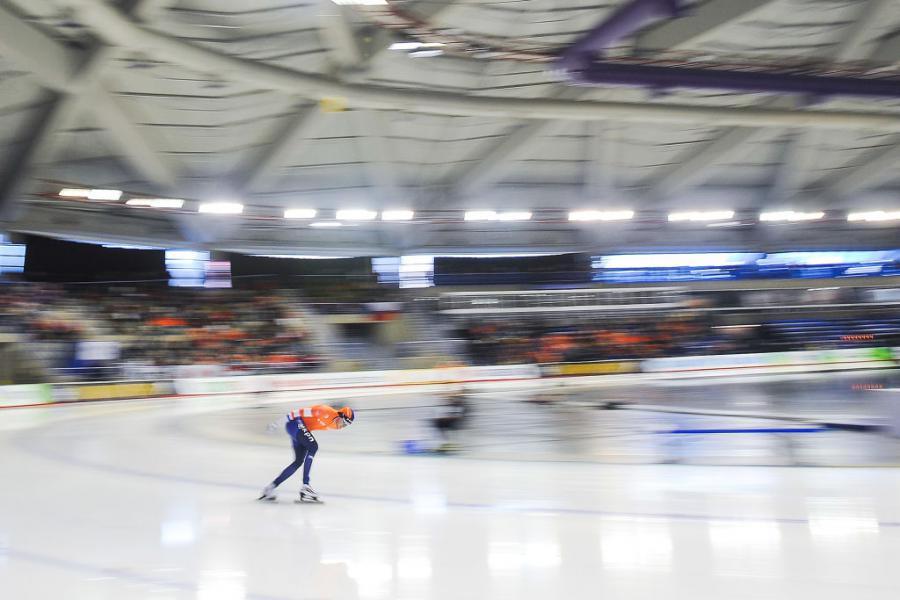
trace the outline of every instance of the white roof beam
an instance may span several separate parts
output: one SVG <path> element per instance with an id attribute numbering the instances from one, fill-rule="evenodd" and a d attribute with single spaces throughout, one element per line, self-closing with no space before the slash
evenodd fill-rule
<path id="1" fill-rule="evenodd" d="M 701 43 L 714 36 L 719 28 L 732 22 L 748 16 L 772 3 L 775 0 L 712 0 L 701 4 L 697 9 L 685 17 L 664 21 L 660 25 L 650 28 L 637 36 L 635 47 L 640 50 L 656 49 L 661 50 L 682 48 L 686 46 Z"/>
<path id="2" fill-rule="evenodd" d="M 161 13 L 177 4 L 181 0 L 129 0 L 128 5 L 123 9 L 128 13 L 140 20 L 146 21 L 150 21 Z"/>
<path id="3" fill-rule="evenodd" d="M 79 7 L 79 18 L 108 42 L 132 49 L 153 52 L 158 59 L 206 72 L 220 72 L 224 78 L 240 81 L 269 90 L 279 90 L 293 95 L 317 99 L 328 96 L 343 96 L 352 107 L 382 110 L 402 109 L 433 114 L 513 118 L 543 120 L 558 119 L 581 121 L 615 119 L 625 122 L 657 123 L 694 122 L 710 126 L 739 125 L 753 127 L 807 126 L 828 129 L 868 129 L 884 131 L 900 131 L 900 115 L 888 112 L 824 110 L 807 111 L 734 107 L 712 107 L 680 104 L 551 100 L 484 96 L 343 82 L 328 76 L 298 71 L 280 66 L 241 58 L 145 28 L 109 5 L 88 0 L 65 0 L 68 4 Z"/>
<path id="4" fill-rule="evenodd" d="M 242 168 L 236 185 L 239 191 L 249 191 L 253 189 L 266 179 L 276 168 L 284 164 L 287 159 L 300 145 L 303 140 L 319 121 L 322 114 L 317 105 L 309 105 L 296 108 L 295 114 L 285 123 L 279 121 L 278 126 L 279 134 L 274 138 L 273 142 L 263 148 L 253 161 Z"/>
<path id="5" fill-rule="evenodd" d="M 608 122 L 596 122 L 588 124 L 587 130 L 589 134 L 587 140 L 587 155 L 584 188 L 585 196 L 591 200 L 602 199 L 609 199 L 613 194 L 616 187 L 615 155 L 618 130 L 616 126 Z"/>
<path id="6" fill-rule="evenodd" d="M 395 38 L 392 34 L 379 28 L 368 47 L 370 54 L 366 54 L 358 42 L 343 7 L 339 7 L 329 0 L 321 0 L 326 5 L 320 18 L 320 31 L 330 43 L 333 49 L 332 54 L 338 67 L 364 67 L 388 51 Z M 257 158 L 255 162 L 246 166 L 238 184 L 241 190 L 250 190 L 264 180 L 274 169 L 283 164 L 285 160 L 315 125 L 321 114 L 315 105 L 301 111 L 284 127 L 280 127 L 280 132 L 274 140 Z M 449 0 L 441 3 L 424 2 L 416 13 L 425 18 L 433 18 L 450 8 L 458 0 Z"/>
<path id="7" fill-rule="evenodd" d="M 821 140 L 820 132 L 806 130 L 789 132 L 779 161 L 776 167 L 771 186 L 768 193 L 768 199 L 774 203 L 780 203 L 791 199 L 806 183 L 805 176 L 811 167 Z"/>
<path id="8" fill-rule="evenodd" d="M 384 112 L 380 111 L 361 110 L 351 113 L 357 129 L 361 135 L 356 139 L 361 157 L 364 162 L 370 184 L 375 187 L 382 200 L 397 200 L 401 189 L 399 177 L 393 161 L 395 156 L 390 139 L 390 125 Z"/>
<path id="9" fill-rule="evenodd" d="M 898 175 L 898 165 L 900 165 L 900 135 L 894 135 L 891 140 L 891 144 L 887 150 L 880 149 L 869 152 L 862 156 L 857 166 L 848 171 L 843 170 L 833 177 L 823 182 L 823 188 L 840 197 L 847 197 L 864 190 L 873 188 Z"/>
<path id="10" fill-rule="evenodd" d="M 661 44 L 663 48 L 674 50 L 701 41 L 723 26 L 769 4 L 772 0 L 747 0 L 743 3 L 730 0 L 714 0 L 705 4 L 690 17 L 668 21 L 663 25 L 654 30 L 655 36 L 638 38 L 637 44 L 647 43 Z M 484 158 L 456 177 L 452 184 L 458 193 L 471 193 L 483 186 L 494 182 L 508 172 L 512 162 L 516 160 L 533 140 L 549 134 L 556 122 L 546 121 L 522 125 L 500 143 Z M 558 91 L 550 98 L 576 100 L 584 98 L 589 92 L 590 88 L 573 87 Z"/>
<path id="11" fill-rule="evenodd" d="M 709 169 L 720 161 L 726 156 L 732 157 L 738 148 L 746 148 L 747 142 L 765 135 L 766 131 L 753 128 L 741 127 L 734 127 L 684 158 L 680 157 L 678 164 L 651 182 L 649 194 L 657 198 L 671 195 L 684 190 L 699 183 L 707 174 Z"/>
<path id="12" fill-rule="evenodd" d="M 318 18 L 318 29 L 321 37 L 330 49 L 329 55 L 333 63 L 341 67 L 358 66 L 363 60 L 363 56 L 356 42 L 356 36 L 345 12 L 345 7 L 336 5 L 330 0 L 320 0 L 320 6 Z"/>
<path id="13" fill-rule="evenodd" d="M 460 172 L 454 174 L 448 184 L 459 194 L 473 193 L 480 188 L 504 176 L 532 142 L 539 137 L 551 135 L 564 125 L 559 121 L 547 120 L 522 123 L 492 148 L 488 154 Z M 552 99 L 574 99 L 583 97 L 590 91 L 585 88 L 565 87 L 556 90 Z"/>
<path id="14" fill-rule="evenodd" d="M 149 181 L 166 190 L 176 185 L 177 176 L 174 170 L 150 142 L 151 133 L 141 129 L 127 113 L 125 106 L 101 86 L 85 89 L 83 97 L 84 104 L 91 107 L 103 128 L 110 132 L 109 140 L 120 154 L 134 170 Z"/>
<path id="15" fill-rule="evenodd" d="M 0 50 L 37 76 L 44 85 L 59 92 L 38 122 L 34 126 L 25 150 L 17 154 L 7 168 L 3 186 L 0 190 L 0 205 L 10 205 L 22 191 L 32 165 L 51 156 L 58 132 L 68 127 L 75 121 L 80 110 L 86 108 L 94 111 L 101 125 L 110 130 L 114 137 L 123 137 L 113 141 L 135 170 L 157 185 L 172 186 L 175 182 L 175 174 L 148 145 L 146 132 L 138 131 L 137 126 L 126 117 L 123 107 L 97 82 L 97 77 L 114 53 L 114 49 L 107 46 L 99 46 L 86 52 L 77 52 L 61 44 L 0 4 Z M 132 10 L 144 15 L 151 4 L 158 8 L 174 0 L 137 0 L 132 6 Z"/>
<path id="16" fill-rule="evenodd" d="M 36 158 L 42 154 L 51 138 L 50 134 L 58 129 L 61 123 L 71 118 L 71 113 L 77 109 L 76 105 L 61 101 L 59 93 L 51 93 L 51 98 L 38 113 L 23 129 L 27 134 L 25 143 L 16 151 L 9 162 L 0 173 L 0 220 L 13 220 L 16 215 L 16 209 L 19 204 L 20 196 L 24 193 L 27 179 Z"/>
<path id="17" fill-rule="evenodd" d="M 412 12 L 420 19 L 431 22 L 445 15 L 462 2 L 462 0 L 445 0 L 436 2 L 429 0 L 425 0 L 415 3 Z M 369 46 L 369 52 L 364 61 L 370 64 L 389 54 L 389 47 L 397 39 L 396 35 L 379 27 Z"/>
<path id="18" fill-rule="evenodd" d="M 796 130 L 787 140 L 783 159 L 777 168 L 769 194 L 770 200 L 777 202 L 789 200 L 807 183 L 808 174 L 813 166 L 822 140 L 821 132 L 814 130 Z M 869 59 L 869 54 L 877 50 L 871 38 L 872 31 L 880 25 L 893 9 L 896 0 L 870 0 L 860 6 L 856 19 L 848 28 L 840 43 L 827 53 L 825 57 L 840 62 Z"/>
<path id="19" fill-rule="evenodd" d="M 869 59 L 871 54 L 878 49 L 870 46 L 876 45 L 871 36 L 873 30 L 883 24 L 885 20 L 889 18 L 896 5 L 896 0 L 868 0 L 859 9 L 856 20 L 849 26 L 841 42 L 831 51 L 827 53 L 827 57 L 838 62 L 842 62 Z"/>
<path id="20" fill-rule="evenodd" d="M 872 54 L 871 58 L 872 62 L 882 64 L 894 64 L 900 62 L 900 31 L 895 33 L 881 40 L 877 48 Z"/>
<path id="21" fill-rule="evenodd" d="M 37 76 L 43 85 L 58 91 L 66 91 L 84 59 L 84 53 L 72 49 L 55 40 L 42 30 L 27 21 L 4 5 L 0 3 L 0 53 Z"/>
<path id="22" fill-rule="evenodd" d="M 822 182 L 822 186 L 836 195 L 846 197 L 862 191 L 876 187 L 896 174 L 900 160 L 900 135 L 892 137 L 892 142 L 887 149 L 877 149 L 864 154 L 857 166 L 848 171 L 842 171 L 837 175 Z M 876 48 L 872 51 L 870 59 L 874 62 L 891 64 L 900 62 L 900 31 L 881 40 Z"/>

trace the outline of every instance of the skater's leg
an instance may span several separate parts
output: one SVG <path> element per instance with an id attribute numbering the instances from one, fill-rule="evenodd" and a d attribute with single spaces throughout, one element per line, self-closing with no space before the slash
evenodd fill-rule
<path id="1" fill-rule="evenodd" d="M 318 445 L 316 441 L 306 444 L 306 454 L 304 462 L 303 477 L 303 483 L 308 486 L 310 482 L 310 473 L 313 461 L 318 449 Z"/>
<path id="2" fill-rule="evenodd" d="M 282 483 L 289 478 L 302 466 L 303 466 L 306 458 L 306 449 L 302 444 L 295 440 L 293 444 L 293 448 L 295 455 L 295 460 L 283 470 L 279 476 L 272 482 L 272 487 L 277 487 Z"/>

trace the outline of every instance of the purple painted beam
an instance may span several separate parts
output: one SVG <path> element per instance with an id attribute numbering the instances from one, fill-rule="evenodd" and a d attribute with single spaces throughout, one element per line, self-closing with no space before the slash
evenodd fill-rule
<path id="1" fill-rule="evenodd" d="M 666 67 L 647 65 L 632 65 L 607 62 L 595 62 L 567 74 L 572 82 L 585 85 L 616 85 L 653 88 L 658 90 L 675 89 L 703 89 L 758 93 L 794 93 L 807 95 L 812 97 L 849 96 L 900 98 L 900 78 L 863 78 L 855 77 L 732 71 L 704 68 Z"/>
<path id="2" fill-rule="evenodd" d="M 735 71 L 722 68 L 668 67 L 602 62 L 602 51 L 655 20 L 679 16 L 684 0 L 632 0 L 613 13 L 578 41 L 561 53 L 557 63 L 571 82 L 584 85 L 616 85 L 651 88 L 656 90 L 679 89 L 702 89 L 757 93 L 794 93 L 816 98 L 835 96 L 850 96 L 900 98 L 900 78 L 879 79 L 816 75 Z"/>
<path id="3" fill-rule="evenodd" d="M 576 71 L 588 65 L 603 51 L 621 39 L 634 33 L 652 21 L 678 16 L 681 8 L 681 0 L 631 0 L 562 53 L 558 61 L 560 67 L 566 71 Z"/>

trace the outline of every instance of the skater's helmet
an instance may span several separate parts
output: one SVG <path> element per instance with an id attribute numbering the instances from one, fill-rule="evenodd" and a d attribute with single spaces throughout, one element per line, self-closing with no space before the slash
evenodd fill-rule
<path id="1" fill-rule="evenodd" d="M 339 415 L 343 420 L 346 426 L 353 422 L 355 418 L 355 413 L 350 407 L 346 406 L 338 410 Z"/>

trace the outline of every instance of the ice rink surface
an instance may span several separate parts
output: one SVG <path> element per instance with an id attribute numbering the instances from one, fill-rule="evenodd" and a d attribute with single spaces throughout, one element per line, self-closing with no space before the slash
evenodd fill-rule
<path id="1" fill-rule="evenodd" d="M 326 505 L 294 505 L 300 477 L 286 483 L 277 504 L 256 503 L 257 492 L 293 458 L 285 435 L 265 432 L 267 422 L 282 420 L 286 409 L 311 403 L 311 396 L 217 397 L 0 410 L 0 598 L 85 600 L 162 599 L 235 600 L 324 599 L 669 598 L 716 599 L 892 599 L 900 598 L 900 478 L 898 442 L 891 434 L 820 428 L 819 423 L 896 424 L 897 376 L 890 372 L 853 374 L 663 382 L 637 387 L 575 387 L 542 393 L 521 389 L 480 390 L 474 397 L 474 415 L 456 440 L 466 451 L 454 456 L 406 455 L 399 452 L 402 441 L 427 439 L 426 423 L 440 401 L 436 393 L 413 389 L 353 396 L 346 401 L 358 409 L 357 423 L 343 431 L 322 433 L 312 481 Z M 636 402 L 639 406 L 615 410 L 598 409 L 610 402 Z"/>

